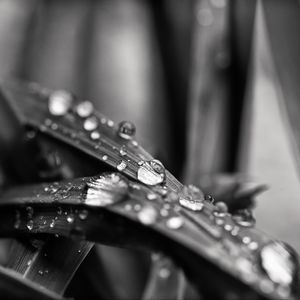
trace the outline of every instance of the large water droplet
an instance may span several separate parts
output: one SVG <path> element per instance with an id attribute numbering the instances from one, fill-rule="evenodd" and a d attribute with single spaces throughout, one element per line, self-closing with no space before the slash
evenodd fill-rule
<path id="1" fill-rule="evenodd" d="M 98 121 L 96 117 L 93 116 L 88 118 L 84 121 L 83 125 L 84 129 L 88 131 L 92 131 L 96 129 L 98 125 Z"/>
<path id="2" fill-rule="evenodd" d="M 49 112 L 53 115 L 58 116 L 62 116 L 66 114 L 70 108 L 72 104 L 73 98 L 71 94 L 66 91 L 62 90 L 57 90 L 50 94 L 48 102 L 48 106 Z"/>
<path id="3" fill-rule="evenodd" d="M 118 135 L 123 138 L 126 139 L 130 139 L 135 135 L 136 129 L 134 124 L 128 121 L 123 121 L 119 123 L 118 131 Z"/>
<path id="4" fill-rule="evenodd" d="M 157 160 L 152 160 L 148 162 L 144 162 L 141 166 L 139 166 L 137 173 L 137 179 L 143 183 L 152 186 L 163 183 L 165 180 L 165 169 L 161 162 Z"/>
<path id="5" fill-rule="evenodd" d="M 94 109 L 93 104 L 89 101 L 84 101 L 77 105 L 76 110 L 77 114 L 81 117 L 84 118 L 89 117 L 92 113 Z"/>
<path id="6" fill-rule="evenodd" d="M 263 247 L 260 253 L 261 265 L 263 269 L 271 280 L 276 283 L 283 286 L 291 286 L 298 271 L 298 265 L 296 257 L 297 257 L 293 250 L 288 246 L 282 243 L 277 242 L 273 242 Z"/>
<path id="7" fill-rule="evenodd" d="M 122 176 L 116 173 L 108 173 L 97 178 L 93 178 L 90 182 L 87 183 L 87 191 L 85 201 L 86 204 L 92 206 L 105 206 L 113 204 L 123 200 L 128 191 L 128 183 L 126 179 Z"/>
<path id="8" fill-rule="evenodd" d="M 156 210 L 152 207 L 150 206 L 146 206 L 141 209 L 138 214 L 138 218 L 143 224 L 148 225 L 154 224 L 157 218 L 157 214 Z"/>

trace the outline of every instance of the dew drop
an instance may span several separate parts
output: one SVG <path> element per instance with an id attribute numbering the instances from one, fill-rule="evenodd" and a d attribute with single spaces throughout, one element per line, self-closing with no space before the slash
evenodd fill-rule
<path id="1" fill-rule="evenodd" d="M 161 268 L 159 271 L 159 277 L 163 279 L 167 279 L 170 275 L 171 273 L 169 269 L 165 268 Z"/>
<path id="2" fill-rule="evenodd" d="M 34 224 L 33 220 L 29 220 L 26 225 L 27 228 L 30 232 L 33 228 Z"/>
<path id="3" fill-rule="evenodd" d="M 146 224 L 144 225 L 149 225 L 154 224 L 157 218 L 157 214 L 156 210 L 152 207 L 148 206 L 150 207 L 145 206 L 147 207 L 143 207 L 139 212 L 137 216 L 141 223 Z"/>
<path id="4" fill-rule="evenodd" d="M 167 220 L 166 222 L 166 226 L 171 229 L 176 229 L 174 230 L 181 228 L 183 224 L 183 221 L 181 217 L 177 216 L 176 217 L 172 217 Z"/>
<path id="5" fill-rule="evenodd" d="M 121 138 L 129 140 L 130 139 L 135 135 L 136 129 L 134 124 L 128 121 L 123 121 L 119 123 L 118 128 L 118 134 Z"/>
<path id="6" fill-rule="evenodd" d="M 62 116 L 66 114 L 70 108 L 72 104 L 73 99 L 72 95 L 68 92 L 63 90 L 57 90 L 50 94 L 48 101 L 48 108 L 50 113 L 55 116 Z"/>
<path id="7" fill-rule="evenodd" d="M 54 228 L 55 224 L 55 220 L 51 220 L 51 222 L 49 226 L 51 227 L 49 228 Z"/>
<path id="8" fill-rule="evenodd" d="M 125 147 L 126 146 L 123 146 L 121 147 L 119 152 L 121 156 L 123 156 L 127 155 L 127 151 Z"/>
<path id="9" fill-rule="evenodd" d="M 298 265 L 296 257 L 297 257 L 293 250 L 288 246 L 283 243 L 277 242 L 273 242 L 263 247 L 260 253 L 261 265 L 263 269 L 271 280 L 276 283 L 282 286 L 290 287 L 294 281 L 295 277 L 298 272 Z"/>
<path id="10" fill-rule="evenodd" d="M 216 210 L 214 211 L 214 215 L 220 217 L 221 217 L 225 216 L 228 212 L 228 208 L 226 203 L 221 201 L 219 203 L 218 201 L 215 205 Z"/>
<path id="11" fill-rule="evenodd" d="M 128 192 L 128 182 L 125 177 L 116 173 L 108 173 L 93 179 L 87 183 L 87 189 L 86 196 L 84 200 L 87 205 L 94 206 L 105 206 L 113 204 L 118 202 L 124 199 Z"/>
<path id="12" fill-rule="evenodd" d="M 180 205 L 190 210 L 195 211 L 200 211 L 202 210 L 204 205 L 202 201 L 190 199 L 181 197 L 179 200 Z"/>
<path id="13" fill-rule="evenodd" d="M 124 169 L 128 166 L 127 165 L 125 161 L 121 161 L 117 166 L 117 170 L 120 171 L 126 170 Z"/>
<path id="14" fill-rule="evenodd" d="M 79 219 L 83 220 L 87 219 L 88 215 L 88 211 L 87 210 L 84 210 L 80 211 L 78 215 L 79 217 Z"/>
<path id="15" fill-rule="evenodd" d="M 94 109 L 93 104 L 89 101 L 85 101 L 80 103 L 79 103 L 76 108 L 76 112 L 80 117 L 85 118 L 89 117 L 92 113 Z"/>
<path id="16" fill-rule="evenodd" d="M 94 140 L 99 140 L 100 138 L 100 133 L 97 131 L 93 131 L 90 135 L 91 139 Z"/>
<path id="17" fill-rule="evenodd" d="M 114 126 L 114 122 L 112 120 L 108 120 L 107 123 L 108 128 L 109 127 L 113 127 Z"/>
<path id="18" fill-rule="evenodd" d="M 108 157 L 107 155 L 103 155 L 102 157 L 103 161 L 107 161 Z"/>
<path id="19" fill-rule="evenodd" d="M 147 194 L 147 199 L 151 201 L 154 200 L 156 200 L 158 198 L 157 194 L 151 192 Z"/>
<path id="20" fill-rule="evenodd" d="M 98 125 L 98 121 L 96 117 L 93 116 L 88 118 L 84 121 L 83 125 L 84 129 L 88 131 L 92 131 L 96 129 Z"/>
<path id="21" fill-rule="evenodd" d="M 38 273 L 41 277 L 42 276 L 44 275 L 44 271 L 43 270 L 39 270 Z"/>
<path id="22" fill-rule="evenodd" d="M 138 169 L 137 174 L 137 179 L 143 183 L 147 185 L 151 185 L 152 186 L 160 184 L 164 182 L 165 180 L 165 169 L 161 162 L 157 160 L 152 160 L 148 162 L 144 162 Z"/>
<path id="23" fill-rule="evenodd" d="M 247 209 L 243 209 L 235 212 L 235 213 L 232 217 L 235 222 L 239 225 L 245 227 L 252 227 L 254 226 L 256 222 L 255 218 L 254 218 L 251 210 Z"/>
<path id="24" fill-rule="evenodd" d="M 73 223 L 75 219 L 74 217 L 75 216 L 71 214 L 67 216 L 67 222 L 69 223 Z"/>

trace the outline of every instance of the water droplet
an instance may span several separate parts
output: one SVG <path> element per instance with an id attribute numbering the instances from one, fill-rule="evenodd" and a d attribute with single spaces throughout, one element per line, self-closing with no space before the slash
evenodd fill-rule
<path id="1" fill-rule="evenodd" d="M 20 213 L 17 209 L 15 219 L 14 228 L 17 229 L 19 228 L 21 223 L 20 217 Z"/>
<path id="2" fill-rule="evenodd" d="M 123 156 L 127 155 L 127 151 L 125 146 L 123 146 L 121 147 L 119 152 L 121 156 Z"/>
<path id="3" fill-rule="evenodd" d="M 163 183 L 165 179 L 165 169 L 161 162 L 157 160 L 152 160 L 149 162 L 145 162 L 138 168 L 137 175 L 137 179 L 143 183 L 152 186 Z"/>
<path id="4" fill-rule="evenodd" d="M 138 212 L 139 211 L 141 210 L 142 206 L 139 204 L 135 204 L 134 206 L 134 210 Z"/>
<path id="5" fill-rule="evenodd" d="M 32 207 L 31 206 L 27 206 L 26 209 L 28 218 L 32 218 L 34 211 Z"/>
<path id="6" fill-rule="evenodd" d="M 214 211 L 214 215 L 219 216 L 217 217 L 221 217 L 225 216 L 228 212 L 228 208 L 226 203 L 221 201 L 215 204 L 215 208 L 216 210 Z"/>
<path id="7" fill-rule="evenodd" d="M 30 232 L 33 228 L 34 224 L 33 220 L 28 220 L 27 224 L 26 225 L 26 226 Z"/>
<path id="8" fill-rule="evenodd" d="M 52 218 L 50 225 L 49 224 L 50 228 L 54 228 L 55 224 L 55 220 L 53 219 Z"/>
<path id="9" fill-rule="evenodd" d="M 230 224 L 226 224 L 225 223 L 224 228 L 226 231 L 231 231 L 233 228 L 234 227 Z"/>
<path id="10" fill-rule="evenodd" d="M 103 123 L 103 125 L 106 124 L 107 120 L 105 119 L 107 118 L 101 117 L 100 121 L 102 125 Z"/>
<path id="11" fill-rule="evenodd" d="M 90 135 L 91 139 L 94 140 L 99 140 L 100 138 L 100 133 L 97 131 L 93 131 Z"/>
<path id="12" fill-rule="evenodd" d="M 113 127 L 114 126 L 114 122 L 112 120 L 108 120 L 107 123 L 108 128 L 109 127 Z"/>
<path id="13" fill-rule="evenodd" d="M 80 103 L 79 103 L 76 108 L 76 112 L 80 117 L 85 118 L 89 117 L 93 112 L 94 108 L 92 103 L 89 101 L 85 101 Z"/>
<path id="14" fill-rule="evenodd" d="M 239 225 L 245 227 L 252 227 L 254 226 L 256 222 L 255 218 L 254 218 L 251 210 L 247 209 L 243 209 L 241 210 L 237 210 L 233 216 L 232 217 L 235 222 Z"/>
<path id="15" fill-rule="evenodd" d="M 157 214 L 156 210 L 153 207 L 147 206 L 145 207 L 143 207 L 139 212 L 137 216 L 141 223 L 146 224 L 144 225 L 149 225 L 154 224 L 157 218 Z"/>
<path id="16" fill-rule="evenodd" d="M 169 269 L 165 268 L 161 268 L 159 271 L 159 277 L 163 279 L 167 279 L 170 275 L 171 273 Z"/>
<path id="17" fill-rule="evenodd" d="M 245 244 L 249 244 L 251 242 L 251 238 L 247 236 L 246 236 L 242 238 L 242 242 Z"/>
<path id="18" fill-rule="evenodd" d="M 147 194 L 147 199 L 151 201 L 154 200 L 156 200 L 158 198 L 157 194 L 151 192 Z"/>
<path id="19" fill-rule="evenodd" d="M 88 211 L 87 210 L 84 210 L 80 211 L 78 215 L 81 220 L 85 220 L 88 216 Z"/>
<path id="20" fill-rule="evenodd" d="M 87 183 L 87 190 L 85 202 L 87 205 L 96 206 L 105 206 L 113 204 L 118 202 L 124 199 L 127 194 L 128 190 L 128 183 L 126 178 L 116 173 L 108 173 L 93 179 Z"/>
<path id="21" fill-rule="evenodd" d="M 67 216 L 67 222 L 69 223 L 73 223 L 75 219 L 74 217 L 75 216 L 71 214 Z"/>
<path id="22" fill-rule="evenodd" d="M 172 217 L 167 220 L 166 222 L 166 226 L 171 229 L 176 229 L 174 230 L 181 228 L 183 224 L 183 221 L 181 217 L 177 216 L 176 217 Z"/>
<path id="23" fill-rule="evenodd" d="M 123 121 L 119 123 L 118 131 L 118 135 L 123 138 L 128 140 L 129 139 L 130 139 L 135 135 L 136 129 L 134 124 L 128 121 Z"/>
<path id="24" fill-rule="evenodd" d="M 161 216 L 165 217 L 169 215 L 169 214 L 168 210 L 163 208 L 163 209 L 160 210 L 160 212 Z"/>
<path id="25" fill-rule="evenodd" d="M 179 201 L 180 205 L 190 210 L 195 211 L 200 211 L 202 210 L 204 205 L 202 201 L 196 200 L 185 198 L 180 198 Z"/>
<path id="26" fill-rule="evenodd" d="M 132 141 L 131 142 L 132 146 L 134 147 L 138 147 L 138 142 L 134 140 Z"/>
<path id="27" fill-rule="evenodd" d="M 253 241 L 254 242 L 250 242 L 248 246 L 250 250 L 254 250 L 253 251 L 258 249 L 258 243 Z"/>
<path id="28" fill-rule="evenodd" d="M 30 266 L 32 264 L 32 260 L 30 260 L 27 262 L 27 266 Z"/>
<path id="29" fill-rule="evenodd" d="M 58 207 L 57 209 L 57 213 L 58 215 L 62 215 L 62 211 L 63 212 L 61 207 Z"/>
<path id="30" fill-rule="evenodd" d="M 121 161 L 117 166 L 117 170 L 119 171 L 123 171 L 127 166 L 127 165 L 125 161 Z"/>
<path id="31" fill-rule="evenodd" d="M 39 270 L 38 273 L 41 277 L 42 276 L 44 275 L 44 271 L 43 270 Z"/>
<path id="32" fill-rule="evenodd" d="M 278 242 L 273 242 L 263 247 L 260 253 L 261 263 L 263 269 L 271 280 L 276 283 L 282 286 L 291 286 L 294 281 L 295 277 L 298 272 L 298 265 L 295 252 L 288 246 L 286 244 Z"/>
<path id="33" fill-rule="evenodd" d="M 210 195 L 206 194 L 205 196 L 204 194 L 204 200 L 210 203 L 213 203 L 214 202 L 214 198 Z"/>
<path id="34" fill-rule="evenodd" d="M 102 157 L 103 161 L 107 161 L 108 157 L 107 155 L 103 155 Z"/>
<path id="35" fill-rule="evenodd" d="M 130 204 L 126 204 L 125 207 L 124 207 L 126 211 L 131 211 L 132 209 L 132 205 Z"/>
<path id="36" fill-rule="evenodd" d="M 72 104 L 73 98 L 71 94 L 66 91 L 62 90 L 58 90 L 51 93 L 48 100 L 48 108 L 50 113 L 55 116 L 62 116 L 66 114 L 70 108 Z"/>
<path id="37" fill-rule="evenodd" d="M 98 125 L 98 121 L 96 117 L 93 116 L 88 118 L 84 121 L 83 125 L 84 129 L 88 131 L 92 131 L 96 129 Z"/>

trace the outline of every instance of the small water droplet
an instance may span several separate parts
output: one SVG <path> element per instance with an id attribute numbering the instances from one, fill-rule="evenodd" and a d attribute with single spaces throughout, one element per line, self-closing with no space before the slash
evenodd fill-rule
<path id="1" fill-rule="evenodd" d="M 121 156 L 123 156 L 127 155 L 127 151 L 125 146 L 123 146 L 121 147 L 119 152 Z"/>
<path id="2" fill-rule="evenodd" d="M 54 123 L 52 123 L 51 128 L 53 130 L 57 130 L 58 128 L 58 124 Z"/>
<path id="3" fill-rule="evenodd" d="M 33 220 L 28 220 L 27 224 L 26 225 L 26 226 L 30 232 L 33 228 L 34 224 Z"/>
<path id="4" fill-rule="evenodd" d="M 141 223 L 146 224 L 144 225 L 149 225 L 154 224 L 157 218 L 157 214 L 156 210 L 153 207 L 147 206 L 145 207 L 143 207 L 139 212 L 137 216 Z"/>
<path id="5" fill-rule="evenodd" d="M 92 116 L 88 118 L 84 121 L 83 125 L 84 129 L 88 131 L 92 131 L 96 129 L 98 125 L 98 121 L 96 117 Z"/>
<path id="6" fill-rule="evenodd" d="M 163 208 L 163 209 L 160 210 L 160 212 L 161 216 L 165 217 L 169 215 L 169 214 L 168 210 Z"/>
<path id="7" fill-rule="evenodd" d="M 41 277 L 42 276 L 44 275 L 44 271 L 43 270 L 39 270 L 38 273 Z"/>
<path id="8" fill-rule="evenodd" d="M 245 244 L 249 244 L 251 242 L 251 238 L 247 236 L 246 236 L 242 238 L 242 242 Z"/>
<path id="9" fill-rule="evenodd" d="M 27 206 L 26 209 L 28 218 L 32 218 L 34 211 L 32 207 L 31 206 Z"/>
<path id="10" fill-rule="evenodd" d="M 62 90 L 58 90 L 51 93 L 48 100 L 48 108 L 50 113 L 55 116 L 62 116 L 66 114 L 70 108 L 72 104 L 73 98 L 71 94 L 66 91 Z"/>
<path id="11" fill-rule="evenodd" d="M 99 140 L 100 138 L 100 133 L 97 131 L 93 131 L 90 135 L 91 139 L 94 140 Z"/>
<path id="12" fill-rule="evenodd" d="M 190 199 L 181 197 L 179 200 L 180 205 L 190 210 L 195 211 L 200 211 L 202 210 L 204 205 L 202 201 Z"/>
<path id="13" fill-rule="evenodd" d="M 109 127 L 113 127 L 114 126 L 114 122 L 112 120 L 108 120 L 107 123 L 108 128 Z"/>
<path id="14" fill-rule="evenodd" d="M 119 171 L 123 171 L 127 166 L 127 165 L 125 161 L 121 161 L 117 166 L 117 170 Z"/>
<path id="15" fill-rule="evenodd" d="M 134 210 L 138 212 L 139 211 L 141 210 L 142 206 L 139 204 L 135 204 L 134 206 Z"/>
<path id="16" fill-rule="evenodd" d="M 30 260 L 27 262 L 27 266 L 30 266 L 32 264 L 32 260 Z"/>
<path id="17" fill-rule="evenodd" d="M 79 219 L 84 220 L 88 217 L 88 211 L 87 210 L 83 210 L 81 211 L 80 211 L 78 215 L 79 217 Z"/>
<path id="18" fill-rule="evenodd" d="M 147 194 L 147 199 L 151 201 L 154 200 L 156 200 L 158 198 L 157 194 L 151 192 Z"/>
<path id="19" fill-rule="evenodd" d="M 167 279 L 170 275 L 171 273 L 169 269 L 163 267 L 163 269 L 162 267 L 159 271 L 159 277 L 163 279 Z"/>
<path id="20" fill-rule="evenodd" d="M 63 212 L 61 207 L 58 207 L 57 209 L 57 213 L 58 215 L 62 215 L 62 211 Z"/>
<path id="21" fill-rule="evenodd" d="M 100 120 L 101 124 L 104 124 L 102 125 L 106 124 L 107 121 L 105 117 L 102 117 Z"/>
<path id="22" fill-rule="evenodd" d="M 253 241 L 251 242 L 250 242 L 248 246 L 250 250 L 254 250 L 253 251 L 258 249 L 258 243 Z"/>
<path id="23" fill-rule="evenodd" d="M 144 162 L 138 169 L 137 174 L 137 179 L 143 183 L 149 185 L 153 186 L 156 185 L 163 183 L 165 179 L 165 169 L 161 162 L 157 160 L 152 160 L 148 162 Z"/>
<path id="24" fill-rule="evenodd" d="M 167 220 L 166 222 L 166 226 L 171 229 L 176 229 L 174 230 L 181 228 L 183 224 L 183 221 L 181 217 L 177 216 L 176 217 L 172 217 Z"/>
<path id="25" fill-rule="evenodd" d="M 231 231 L 233 228 L 234 227 L 230 224 L 226 224 L 225 223 L 224 228 L 226 231 Z"/>
<path id="26" fill-rule="evenodd" d="M 126 204 L 124 208 L 126 211 L 131 211 L 132 209 L 132 205 L 130 204 Z"/>
<path id="27" fill-rule="evenodd" d="M 89 101 L 85 101 L 80 103 L 79 103 L 76 108 L 76 112 L 80 117 L 85 118 L 89 117 L 93 112 L 94 108 L 92 103 Z"/>
<path id="28" fill-rule="evenodd" d="M 128 121 L 123 121 L 119 123 L 118 130 L 118 135 L 124 139 L 130 140 L 128 139 L 130 139 L 135 135 L 136 129 L 134 124 Z"/>
<path id="29" fill-rule="evenodd" d="M 49 224 L 50 228 L 54 228 L 55 224 L 55 220 L 53 219 L 52 218 L 50 225 Z"/>
<path id="30" fill-rule="evenodd" d="M 75 216 L 71 214 L 67 216 L 67 222 L 69 223 L 73 223 L 75 219 L 74 217 Z"/>
<path id="31" fill-rule="evenodd" d="M 215 208 L 216 210 L 214 211 L 214 215 L 220 217 L 224 217 L 228 212 L 228 208 L 226 203 L 221 201 L 215 204 Z"/>
<path id="32" fill-rule="evenodd" d="M 107 161 L 108 157 L 107 155 L 103 155 L 102 157 L 103 161 Z"/>

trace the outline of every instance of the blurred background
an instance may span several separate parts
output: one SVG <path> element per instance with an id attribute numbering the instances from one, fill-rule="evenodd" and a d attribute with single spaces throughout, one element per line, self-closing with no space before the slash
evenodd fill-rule
<path id="1" fill-rule="evenodd" d="M 92 101 L 99 110 L 117 122 L 123 120 L 131 120 L 137 125 L 137 138 L 148 151 L 160 158 L 169 169 L 184 182 L 198 185 L 209 190 L 211 179 L 220 174 L 244 174 L 251 181 L 267 184 L 270 189 L 257 197 L 255 213 L 258 227 L 277 238 L 289 242 L 300 254 L 300 191 L 299 172 L 300 122 L 300 37 L 300 5 L 298 0 L 185 0 L 97 0 L 0 0 L 0 77 L 7 79 L 18 78 L 37 82 L 49 88 L 70 90 L 80 98 Z M 106 250 L 100 246 L 98 250 L 110 269 L 115 264 L 118 271 L 113 280 L 126 280 L 126 267 L 133 265 L 132 254 L 116 249 Z M 127 290 L 120 292 L 126 299 L 135 295 Z M 137 276 L 126 281 L 128 285 L 143 279 Z M 127 256 L 125 260 L 115 262 L 114 256 Z"/>

